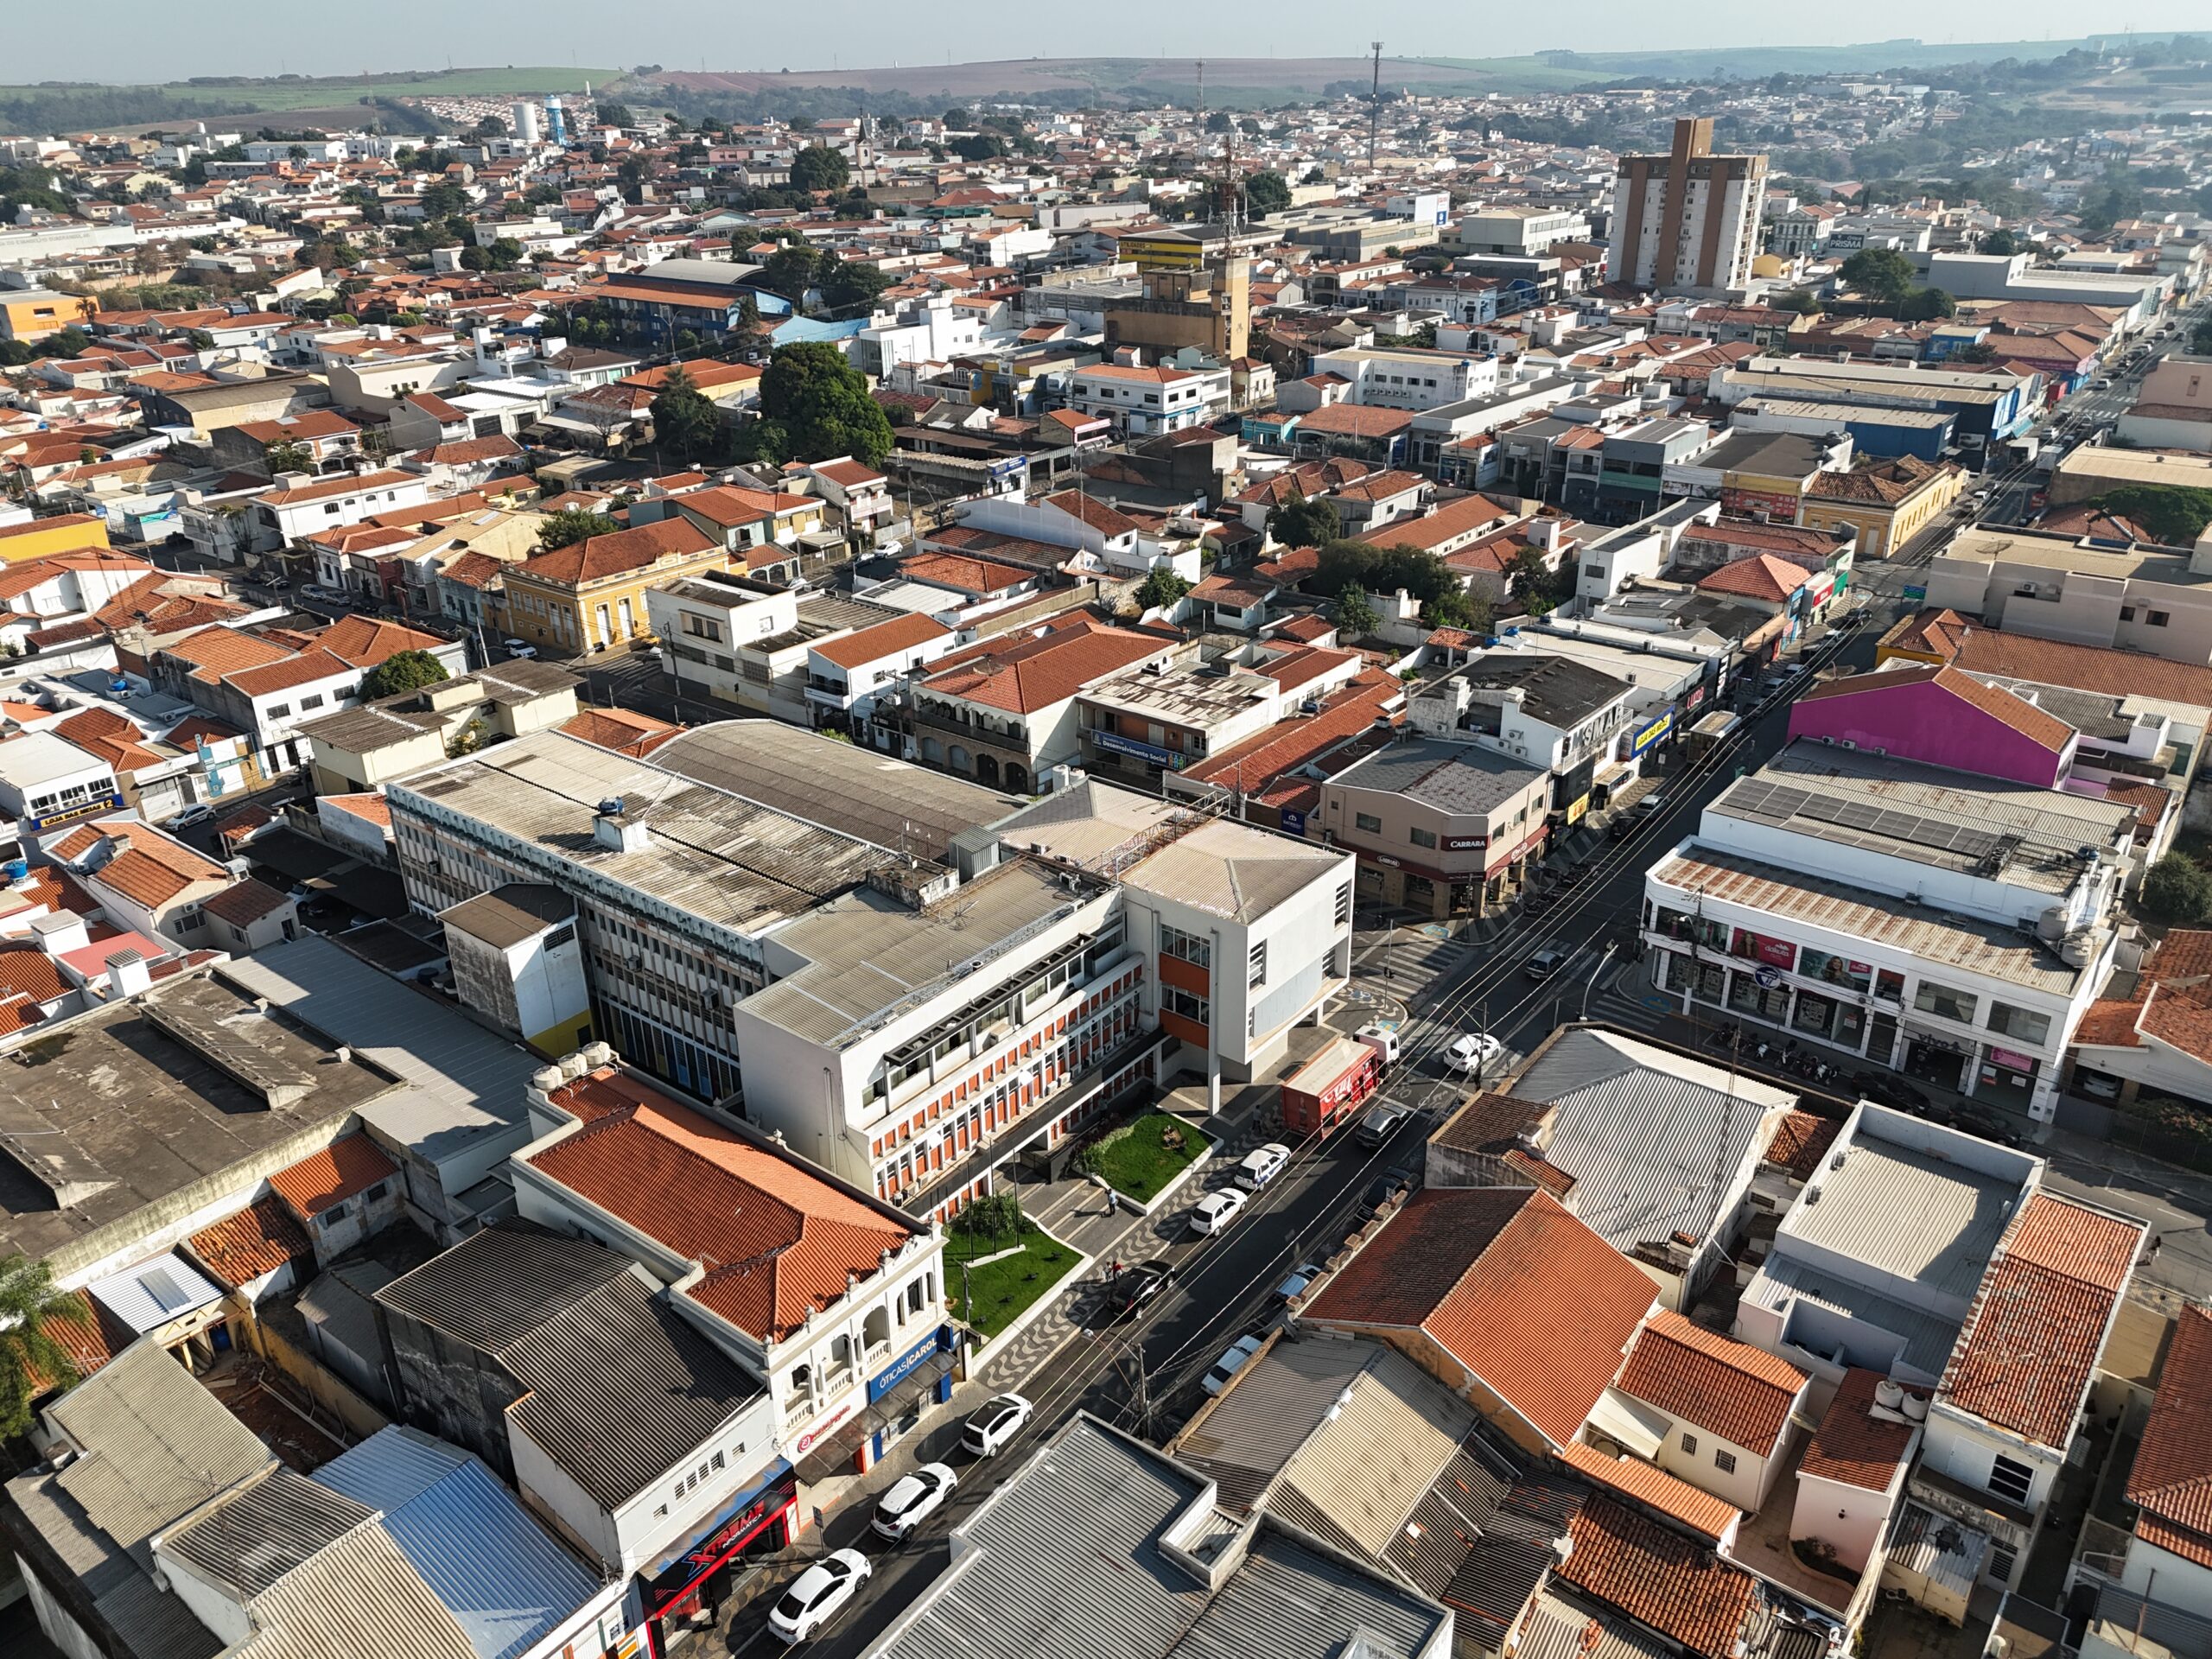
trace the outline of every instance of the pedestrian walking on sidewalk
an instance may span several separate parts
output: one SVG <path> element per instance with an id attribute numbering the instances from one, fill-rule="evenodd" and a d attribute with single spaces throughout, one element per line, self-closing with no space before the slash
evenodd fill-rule
<path id="1" fill-rule="evenodd" d="M 1118 1216 L 1120 1196 L 1117 1189 L 1109 1188 L 1109 1216 Z"/>

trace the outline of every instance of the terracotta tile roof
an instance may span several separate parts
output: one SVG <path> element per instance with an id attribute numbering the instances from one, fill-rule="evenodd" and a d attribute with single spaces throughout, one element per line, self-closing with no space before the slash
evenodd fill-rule
<path id="1" fill-rule="evenodd" d="M 74 1300 L 79 1311 L 78 1318 L 58 1318 L 45 1322 L 45 1333 L 70 1357 L 80 1379 L 92 1375 L 113 1359 L 120 1346 L 116 1332 L 111 1330 L 97 1303 L 81 1288 L 62 1294 Z M 54 1386 L 63 1379 L 47 1378 L 34 1367 L 34 1376 L 43 1387 Z"/>
<path id="2" fill-rule="evenodd" d="M 538 554 L 524 562 L 514 573 L 554 586 L 572 587 L 649 569 L 664 558 L 696 556 L 718 551 L 718 544 L 689 520 L 679 516 L 626 530 L 600 535 L 566 547 Z"/>
<path id="3" fill-rule="evenodd" d="M 195 667 L 194 677 L 213 684 L 228 672 L 284 661 L 295 654 L 290 649 L 236 628 L 212 626 L 180 638 L 162 648 L 166 654 Z"/>
<path id="4" fill-rule="evenodd" d="M 2145 1541 L 2212 1568 L 2212 1310 L 2194 1304 L 2184 1306 L 2178 1315 L 2152 1410 L 2128 1481 L 2125 1496 L 2140 1510 L 2134 1530 Z"/>
<path id="5" fill-rule="evenodd" d="M 1083 492 L 1070 490 L 1044 498 L 1042 505 L 1057 508 L 1110 539 L 1140 529 L 1138 521 Z"/>
<path id="6" fill-rule="evenodd" d="M 318 805 L 330 804 L 353 816 L 388 829 L 391 826 L 391 813 L 386 798 L 378 791 L 360 792 L 317 797 Z"/>
<path id="7" fill-rule="evenodd" d="M 365 1133 L 356 1133 L 344 1136 L 299 1162 L 269 1176 L 270 1184 L 297 1215 L 309 1219 L 343 1200 L 395 1175 L 397 1167 Z"/>
<path id="8" fill-rule="evenodd" d="M 1303 766 L 1335 746 L 1370 729 L 1388 703 L 1402 696 L 1403 688 L 1392 676 L 1364 670 L 1351 684 L 1330 696 L 1318 715 L 1273 726 L 1188 769 L 1185 775 L 1195 782 L 1226 782 L 1248 791 L 1262 789 L 1286 772 Z"/>
<path id="9" fill-rule="evenodd" d="M 1700 580 L 1696 585 L 1700 592 L 1726 594 L 1782 603 L 1811 579 L 1802 567 L 1769 552 L 1729 563 Z"/>
<path id="10" fill-rule="evenodd" d="M 1808 1179 L 1841 1128 L 1840 1122 L 1801 1110 L 1793 1110 L 1782 1120 L 1766 1153 L 1765 1160 L 1786 1170 L 1795 1179 Z"/>
<path id="11" fill-rule="evenodd" d="M 1965 672 L 2073 688 L 2113 696 L 2156 699 L 2212 709 L 2212 667 L 2153 658 L 2144 654 L 2038 639 L 1986 627 L 1948 610 L 1925 611 L 1898 624 L 1881 640 L 1884 646 L 1943 656 Z"/>
<path id="12" fill-rule="evenodd" d="M 287 895 L 253 877 L 245 878 L 209 898 L 201 906 L 203 912 L 242 930 L 277 910 L 287 902 Z"/>
<path id="13" fill-rule="evenodd" d="M 1414 417 L 1409 412 L 1361 404 L 1338 403 L 1313 410 L 1298 416 L 1300 431 L 1332 435 L 1374 438 L 1386 437 L 1408 429 Z"/>
<path id="14" fill-rule="evenodd" d="M 373 668 L 401 652 L 414 650 L 429 652 L 446 643 L 439 638 L 395 621 L 356 614 L 348 614 L 313 637 L 315 645 L 354 667 Z"/>
<path id="15" fill-rule="evenodd" d="M 1719 1541 L 1740 1515 L 1734 1507 L 1647 1463 L 1630 1458 L 1616 1458 L 1580 1441 L 1563 1447 L 1560 1460 L 1588 1478 L 1637 1503 L 1676 1519 L 1707 1538 Z"/>
<path id="16" fill-rule="evenodd" d="M 1571 1552 L 1556 1571 L 1565 1580 L 1707 1659 L 1728 1659 L 1754 1599 L 1754 1584 L 1750 1573 L 1720 1560 L 1709 1548 L 1606 1497 L 1595 1497 L 1570 1522 Z"/>
<path id="17" fill-rule="evenodd" d="M 1399 520 L 1364 531 L 1354 539 L 1376 546 L 1409 546 L 1429 550 L 1471 533 L 1514 523 L 1520 516 L 1486 496 L 1477 493 L 1442 505 L 1422 517 Z"/>
<path id="18" fill-rule="evenodd" d="M 191 1236 L 189 1242 L 196 1256 L 225 1284 L 236 1289 L 293 1260 L 307 1257 L 313 1249 L 305 1230 L 283 1204 L 272 1194 L 264 1194 L 242 1211 Z"/>
<path id="19" fill-rule="evenodd" d="M 1064 628 L 1005 647 L 993 642 L 923 682 L 931 691 L 1011 712 L 1032 714 L 1068 699 L 1085 685 L 1160 652 L 1165 642 L 1158 639 L 1109 626 Z"/>
<path id="20" fill-rule="evenodd" d="M 52 959 L 39 945 L 27 942 L 10 941 L 0 944 L 0 993 L 41 1003 L 55 1001 L 70 994 L 74 986 L 60 974 Z"/>
<path id="21" fill-rule="evenodd" d="M 118 772 L 130 772 L 145 766 L 162 764 L 165 758 L 147 747 L 139 728 L 125 718 L 105 709 L 86 709 L 53 726 L 53 731 L 103 760 Z"/>
<path id="22" fill-rule="evenodd" d="M 2024 1205 L 1983 1280 L 1939 1389 L 1945 1402 L 2045 1446 L 2062 1450 L 2069 1443 L 2078 1410 L 2102 1347 L 2107 1325 L 2140 1243 L 2143 1228 L 2040 1192 Z"/>
<path id="23" fill-rule="evenodd" d="M 1274 629 L 1273 637 L 1296 640 L 1301 643 L 1314 644 L 1334 634 L 1337 631 L 1334 624 L 1325 618 L 1315 613 L 1307 613 L 1291 619 Z"/>
<path id="24" fill-rule="evenodd" d="M 1421 1329 L 1474 1372 L 1498 1398 L 1557 1445 L 1572 1440 L 1620 1366 L 1622 1353 L 1656 1300 L 1651 1281 L 1541 1190 L 1496 1188 L 1429 1188 L 1421 1192 L 1331 1281 L 1306 1317 L 1325 1324 Z"/>
<path id="25" fill-rule="evenodd" d="M 1846 1375 L 1800 1462 L 1800 1472 L 1874 1492 L 1886 1491 L 1910 1445 L 1915 1431 L 1911 1424 L 1877 1418 L 1870 1414 L 1882 1376 L 1865 1368 L 1851 1368 Z"/>
<path id="26" fill-rule="evenodd" d="M 586 709 L 563 724 L 560 729 L 565 734 L 618 753 L 642 759 L 683 729 L 678 726 L 645 715 L 621 709 Z M 388 825 L 390 821 L 388 807 L 383 821 Z"/>
<path id="27" fill-rule="evenodd" d="M 1673 1312 L 1662 1311 L 1653 1317 L 1637 1339 L 1617 1383 L 1621 1391 L 1763 1457 L 1770 1453 L 1788 1422 L 1791 1408 L 1807 1377 L 1793 1366 L 1760 1350 L 1709 1331 Z"/>
<path id="28" fill-rule="evenodd" d="M 953 632 L 925 613 L 914 613 L 868 626 L 812 647 L 813 653 L 847 671 L 919 646 L 933 639 L 948 636 Z"/>
<path id="29" fill-rule="evenodd" d="M 245 696 L 256 697 L 323 681 L 357 674 L 358 667 L 327 652 L 319 648 L 301 652 L 264 665 L 231 671 L 222 676 L 223 681 Z"/>
<path id="30" fill-rule="evenodd" d="M 759 1338 L 778 1341 L 846 1294 L 849 1275 L 876 1273 L 882 1252 L 905 1244 L 908 1230 L 791 1160 L 772 1154 L 624 1073 L 604 1068 L 563 1085 L 551 1099 L 586 1121 L 582 1129 L 531 1157 L 531 1166 L 708 1270 L 691 1298 Z"/>
<path id="31" fill-rule="evenodd" d="M 678 505 L 725 528 L 749 524 L 761 518 L 822 505 L 811 497 L 731 486 L 722 486 L 680 493 L 672 498 Z"/>
<path id="32" fill-rule="evenodd" d="M 183 845 L 141 825 L 130 829 L 130 845 L 87 875 L 87 879 L 149 909 L 159 910 L 197 883 L 228 880 L 229 871 Z"/>
<path id="33" fill-rule="evenodd" d="M 979 594 L 995 594 L 1038 578 L 1034 570 L 986 560 L 943 553 L 924 552 L 906 557 L 899 565 L 900 575 L 910 579 Z"/>

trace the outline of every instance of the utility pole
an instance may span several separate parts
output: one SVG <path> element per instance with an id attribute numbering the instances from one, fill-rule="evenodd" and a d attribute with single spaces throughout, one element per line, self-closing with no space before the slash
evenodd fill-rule
<path id="1" fill-rule="evenodd" d="M 1380 54 L 1383 42 L 1378 40 L 1371 42 L 1373 63 L 1370 98 L 1370 128 L 1368 137 L 1368 166 L 1370 173 L 1376 169 L 1380 105 L 1379 82 Z"/>

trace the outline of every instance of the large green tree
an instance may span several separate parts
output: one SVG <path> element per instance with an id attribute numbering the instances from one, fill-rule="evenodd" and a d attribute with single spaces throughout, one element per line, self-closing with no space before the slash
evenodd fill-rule
<path id="1" fill-rule="evenodd" d="M 765 262 L 760 276 L 761 283 L 773 292 L 783 295 L 797 305 L 802 302 L 807 290 L 816 285 L 820 276 L 820 258 L 813 249 L 801 243 L 782 247 Z"/>
<path id="2" fill-rule="evenodd" d="M 557 550 L 595 536 L 614 533 L 622 527 L 608 516 L 581 508 L 563 508 L 548 514 L 539 529 L 538 538 L 541 548 L 547 550 Z"/>
<path id="3" fill-rule="evenodd" d="M 651 406 L 658 442 L 672 446 L 688 460 L 710 450 L 719 440 L 722 429 L 720 411 L 679 365 L 671 372 Z"/>
<path id="4" fill-rule="evenodd" d="M 451 677 L 444 665 L 425 650 L 407 650 L 394 654 L 369 671 L 361 683 L 360 696 L 366 702 L 393 696 L 443 682 Z"/>
<path id="5" fill-rule="evenodd" d="M 2142 906 L 2154 918 L 2174 925 L 2196 925 L 2212 917 L 2212 876 L 2189 857 L 2171 852 L 2152 867 L 2142 883 L 2141 894 Z"/>
<path id="6" fill-rule="evenodd" d="M 1354 638 L 1372 632 L 1381 626 L 1381 618 L 1365 589 L 1354 583 L 1338 592 L 1331 608 L 1332 620 L 1344 635 Z"/>
<path id="7" fill-rule="evenodd" d="M 794 188 L 810 192 L 842 192 L 849 185 L 852 175 L 847 158 L 839 151 L 817 143 L 800 149 L 794 157 L 790 167 L 790 182 Z"/>
<path id="8" fill-rule="evenodd" d="M 1931 286 L 1914 288 L 1896 304 L 1896 314 L 1900 320 L 1910 321 L 1943 320 L 1952 317 L 1956 312 L 1956 303 L 1953 296 L 1945 289 Z"/>
<path id="9" fill-rule="evenodd" d="M 33 1401 L 48 1388 L 75 1380 L 77 1368 L 52 1332 L 56 1325 L 86 1325 L 89 1315 L 80 1298 L 55 1289 L 47 1264 L 16 1254 L 0 1260 L 0 1440 L 11 1440 L 31 1427 Z"/>
<path id="10" fill-rule="evenodd" d="M 865 260 L 826 260 L 819 287 L 825 304 L 836 308 L 857 308 L 871 305 L 889 284 L 889 279 L 879 267 Z"/>
<path id="11" fill-rule="evenodd" d="M 1269 510 L 1266 522 L 1267 533 L 1280 543 L 1291 548 L 1319 547 L 1340 537 L 1343 526 L 1333 506 L 1325 497 L 1310 497 L 1300 493 Z"/>
<path id="12" fill-rule="evenodd" d="M 785 346 L 775 353 L 762 379 L 760 399 L 763 419 L 782 429 L 795 457 L 813 461 L 846 454 L 874 465 L 890 451 L 893 440 L 887 417 L 871 396 L 866 378 L 849 364 L 834 343 L 803 342 Z"/>
<path id="13" fill-rule="evenodd" d="M 1288 184 L 1281 173 L 1267 170 L 1254 174 L 1247 181 L 1245 193 L 1248 209 L 1254 217 L 1262 218 L 1287 210 L 1291 206 L 1291 194 Z"/>
<path id="14" fill-rule="evenodd" d="M 1843 264 L 1840 275 L 1850 288 L 1878 301 L 1892 302 L 1902 299 L 1913 284 L 1915 270 L 1910 260 L 1895 249 L 1864 248 L 1850 256 Z"/>

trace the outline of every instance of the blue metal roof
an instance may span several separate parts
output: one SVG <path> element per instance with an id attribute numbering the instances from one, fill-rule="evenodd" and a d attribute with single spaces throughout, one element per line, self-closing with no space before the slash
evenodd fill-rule
<path id="1" fill-rule="evenodd" d="M 410 1563 L 453 1614 L 481 1659 L 506 1659 L 524 1650 L 599 1591 L 599 1583 L 521 1509 L 518 1502 L 473 1455 L 408 1427 L 389 1427 L 316 1471 L 314 1478 L 383 1513 L 383 1524 Z"/>

